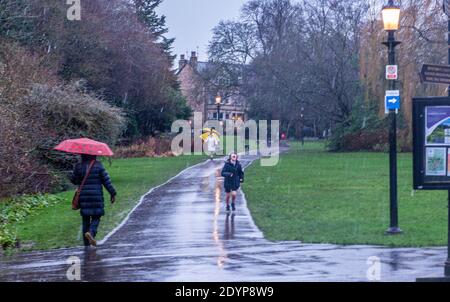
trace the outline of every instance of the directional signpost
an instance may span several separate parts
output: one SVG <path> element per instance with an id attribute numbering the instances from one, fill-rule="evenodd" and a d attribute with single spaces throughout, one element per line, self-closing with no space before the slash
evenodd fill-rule
<path id="1" fill-rule="evenodd" d="M 445 14 L 450 18 L 450 0 L 444 0 L 444 2 L 443 6 Z"/>
<path id="2" fill-rule="evenodd" d="M 424 83 L 430 83 L 450 85 L 450 65 L 442 65 L 428 64 L 424 64 L 421 71 L 420 76 L 421 82 Z"/>

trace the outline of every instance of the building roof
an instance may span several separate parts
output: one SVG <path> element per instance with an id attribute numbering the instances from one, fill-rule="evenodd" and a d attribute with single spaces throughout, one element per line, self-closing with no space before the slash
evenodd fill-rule
<path id="1" fill-rule="evenodd" d="M 197 62 L 197 68 L 194 68 L 192 69 L 200 74 L 203 74 L 208 71 L 211 70 L 214 65 L 214 63 L 210 62 Z M 192 66 L 188 60 L 182 67 L 177 69 L 176 72 L 177 75 L 187 66 L 189 65 Z"/>

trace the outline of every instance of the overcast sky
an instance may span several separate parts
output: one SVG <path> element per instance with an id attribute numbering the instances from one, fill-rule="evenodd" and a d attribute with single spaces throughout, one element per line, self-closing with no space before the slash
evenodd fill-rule
<path id="1" fill-rule="evenodd" d="M 248 0 L 164 0 L 158 9 L 158 13 L 166 16 L 169 33 L 167 36 L 176 38 L 174 45 L 174 53 L 178 55 L 189 53 L 189 57 L 191 51 L 199 51 L 199 58 L 202 62 L 207 60 L 207 46 L 212 36 L 211 30 L 222 20 L 235 19 L 239 16 L 241 7 Z"/>

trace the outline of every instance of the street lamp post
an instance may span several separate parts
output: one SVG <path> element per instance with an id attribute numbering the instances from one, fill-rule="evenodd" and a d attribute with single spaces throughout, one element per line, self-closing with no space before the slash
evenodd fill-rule
<path id="1" fill-rule="evenodd" d="M 220 95 L 217 95 L 215 99 L 215 100 L 217 107 L 217 120 L 219 123 L 220 119 L 220 113 L 221 101 L 222 99 Z"/>
<path id="2" fill-rule="evenodd" d="M 389 234 L 398 234 L 402 232 L 398 225 L 397 179 L 397 138 L 396 114 L 396 110 L 389 110 L 390 122 L 389 138 L 390 150 L 389 154 L 390 164 L 390 226 L 386 233 Z M 401 43 L 395 40 L 395 31 L 399 30 L 400 11 L 400 7 L 395 5 L 394 4 L 393 0 L 389 0 L 388 5 L 383 7 L 382 14 L 384 28 L 388 33 L 388 38 L 387 42 L 383 42 L 384 45 L 388 47 L 388 55 L 389 65 L 395 65 L 395 47 Z M 396 80 L 389 80 L 389 90 L 395 90 L 396 86 Z"/>

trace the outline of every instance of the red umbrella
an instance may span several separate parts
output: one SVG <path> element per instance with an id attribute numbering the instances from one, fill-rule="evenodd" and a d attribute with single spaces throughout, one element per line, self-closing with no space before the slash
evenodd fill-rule
<path id="1" fill-rule="evenodd" d="M 61 143 L 53 149 L 60 151 L 71 153 L 80 154 L 84 154 L 100 156 L 113 156 L 113 152 L 108 146 L 107 144 L 95 141 L 90 139 L 85 138 L 75 139 L 66 140 Z"/>

